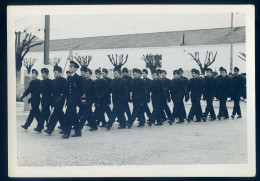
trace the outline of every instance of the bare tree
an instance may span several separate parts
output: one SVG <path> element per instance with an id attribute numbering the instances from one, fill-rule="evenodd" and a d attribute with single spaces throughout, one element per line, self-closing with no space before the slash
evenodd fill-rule
<path id="1" fill-rule="evenodd" d="M 74 56 L 74 57 L 79 64 L 83 67 L 88 67 L 90 63 L 93 58 L 93 57 L 89 55 L 90 56 L 87 55 L 85 56 Z"/>
<path id="2" fill-rule="evenodd" d="M 240 55 L 237 56 L 241 59 L 243 60 L 246 61 L 246 54 L 245 53 L 239 52 Z M 240 56 L 241 55 L 241 56 Z"/>
<path id="3" fill-rule="evenodd" d="M 26 58 L 23 60 L 23 64 L 26 68 L 29 75 L 31 71 L 31 69 L 34 65 L 34 63 L 39 59 L 31 58 Z"/>
<path id="4" fill-rule="evenodd" d="M 109 61 L 113 64 L 116 69 L 120 69 L 121 71 L 121 67 L 127 62 L 128 58 L 128 53 L 125 58 L 124 55 L 125 54 L 118 55 L 117 53 L 114 57 L 113 53 L 112 55 L 108 55 Z"/>
<path id="5" fill-rule="evenodd" d="M 205 59 L 203 66 L 200 60 L 199 53 L 200 52 L 194 52 L 194 56 L 192 53 L 187 53 L 193 58 L 191 59 L 196 61 L 195 62 L 199 65 L 201 72 L 202 75 L 205 75 L 205 69 L 207 68 L 215 62 L 217 54 L 217 51 L 215 54 L 211 51 L 212 52 L 207 51 Z"/>
<path id="6" fill-rule="evenodd" d="M 162 66 L 161 65 L 162 55 L 158 55 L 157 53 L 156 55 L 150 54 L 146 54 L 148 55 L 143 55 L 142 59 L 145 61 L 146 65 L 146 68 L 147 66 L 150 70 L 152 72 L 158 68 Z"/>
<path id="7" fill-rule="evenodd" d="M 49 59 L 50 65 L 54 66 L 52 67 L 58 66 L 61 60 L 61 58 L 55 57 L 53 59 Z"/>

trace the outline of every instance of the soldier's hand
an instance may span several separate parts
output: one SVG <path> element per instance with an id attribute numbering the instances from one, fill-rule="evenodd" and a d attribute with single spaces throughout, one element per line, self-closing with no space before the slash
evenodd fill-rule
<path id="1" fill-rule="evenodd" d="M 28 101 L 28 103 L 31 103 L 31 98 L 29 98 Z"/>

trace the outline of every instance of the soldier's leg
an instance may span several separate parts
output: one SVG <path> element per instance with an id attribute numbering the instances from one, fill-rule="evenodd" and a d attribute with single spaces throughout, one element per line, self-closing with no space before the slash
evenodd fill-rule
<path id="1" fill-rule="evenodd" d="M 196 118 L 199 122 L 201 120 L 202 114 L 202 110 L 200 101 L 200 97 L 198 97 L 196 103 Z"/>
<path id="2" fill-rule="evenodd" d="M 193 118 L 195 114 L 196 109 L 195 104 L 196 106 L 195 99 L 193 98 L 191 98 L 191 107 L 189 112 L 188 117 L 189 120 L 193 120 Z"/>
<path id="3" fill-rule="evenodd" d="M 71 132 L 71 128 L 73 124 L 77 123 L 77 121 L 75 119 L 79 118 L 77 117 L 77 113 L 76 106 L 74 105 L 68 105 L 67 108 L 65 116 L 65 130 L 64 130 L 66 135 L 70 136 Z"/>
<path id="4" fill-rule="evenodd" d="M 26 128 L 30 127 L 31 123 L 32 123 L 34 118 L 36 118 L 38 123 L 39 119 L 39 113 L 40 115 L 39 106 L 39 101 L 32 101 L 31 104 L 31 109 L 29 113 L 28 117 L 24 125 Z"/>
<path id="5" fill-rule="evenodd" d="M 148 118 L 149 119 L 151 115 L 151 112 L 148 106 L 148 103 L 144 103 L 144 110 Z"/>
<path id="6" fill-rule="evenodd" d="M 125 109 L 123 106 L 119 106 L 123 104 L 121 104 L 120 103 L 118 107 L 117 105 L 117 117 L 119 121 L 120 125 L 120 127 L 123 127 L 123 129 L 126 125 L 126 119 L 124 113 Z M 131 118 L 131 117 L 132 116 L 128 117 Z"/>
<path id="7" fill-rule="evenodd" d="M 127 101 L 125 104 L 125 111 L 127 115 L 128 119 L 132 118 L 131 117 L 131 114 L 129 106 L 129 103 Z"/>
<path id="8" fill-rule="evenodd" d="M 42 120 L 38 122 L 37 129 L 41 130 L 44 129 L 44 123 L 46 122 L 48 126 L 48 121 L 50 114 L 50 102 L 48 101 L 41 101 L 42 110 L 40 115 L 41 119 L 39 120 Z"/>
<path id="9" fill-rule="evenodd" d="M 88 105 L 86 110 L 87 112 L 86 113 L 87 119 L 90 124 L 91 130 L 90 128 L 90 132 L 92 130 L 97 130 L 97 123 L 94 118 L 94 116 L 92 110 L 92 104 L 90 105 Z M 82 129 L 84 125 L 85 124 L 83 124 Z"/>
<path id="10" fill-rule="evenodd" d="M 108 119 L 110 119 L 111 113 L 112 111 L 109 105 L 110 104 L 105 104 L 104 107 L 105 111 L 107 115 Z"/>
<path id="11" fill-rule="evenodd" d="M 168 119 L 171 115 L 171 112 L 167 102 L 166 100 L 164 103 L 164 109 L 167 116 Z"/>
<path id="12" fill-rule="evenodd" d="M 226 117 L 230 117 L 229 116 L 226 104 L 227 100 L 227 96 L 225 96 L 223 100 L 223 104 L 224 110 L 223 109 L 224 117 L 228 118 Z"/>

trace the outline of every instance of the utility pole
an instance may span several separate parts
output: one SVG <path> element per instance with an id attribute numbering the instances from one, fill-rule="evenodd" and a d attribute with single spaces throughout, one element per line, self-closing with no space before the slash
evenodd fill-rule
<path id="1" fill-rule="evenodd" d="M 45 65 L 49 65 L 49 47 L 50 31 L 50 15 L 45 15 L 45 23 L 44 38 L 44 63 Z"/>
<path id="2" fill-rule="evenodd" d="M 233 73 L 233 11 L 231 14 L 231 31 L 230 36 L 231 40 L 230 49 L 230 72 Z"/>

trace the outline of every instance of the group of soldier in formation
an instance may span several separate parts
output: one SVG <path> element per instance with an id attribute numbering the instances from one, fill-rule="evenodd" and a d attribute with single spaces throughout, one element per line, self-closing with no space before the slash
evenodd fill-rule
<path id="1" fill-rule="evenodd" d="M 35 117 L 37 121 L 37 126 L 34 130 L 40 133 L 46 125 L 45 133 L 51 135 L 55 128 L 58 120 L 60 124 L 59 129 L 61 129 L 62 138 L 66 139 L 70 137 L 80 137 L 82 134 L 82 130 L 85 125 L 90 127 L 89 131 L 96 131 L 100 127 L 105 127 L 108 131 L 116 120 L 119 124 L 119 129 L 131 128 L 137 118 L 138 123 L 138 127 L 142 127 L 146 123 L 150 126 L 154 125 L 159 126 L 163 124 L 167 119 L 170 126 L 176 119 L 176 123 L 184 123 L 185 119 L 189 124 L 196 116 L 195 122 L 206 121 L 207 117 L 210 116 L 210 121 L 225 119 L 229 119 L 229 115 L 226 105 L 227 100 L 230 96 L 234 102 L 233 111 L 231 117 L 241 118 L 240 99 L 245 93 L 246 79 L 244 75 L 239 74 L 239 69 L 235 66 L 233 75 L 227 75 L 227 71 L 222 66 L 220 69 L 220 75 L 218 75 L 209 68 L 207 68 L 205 77 L 200 77 L 200 71 L 196 69 L 191 69 L 192 78 L 188 80 L 186 77 L 182 76 L 183 72 L 181 68 L 173 71 L 173 80 L 166 78 L 167 71 L 159 69 L 152 71 L 152 80 L 147 77 L 148 73 L 147 69 L 140 70 L 134 67 L 132 77 L 130 76 L 127 68 L 119 69 L 115 68 L 113 72 L 114 78 L 110 79 L 108 76 L 108 70 L 104 68 L 95 70 L 96 80 L 91 80 L 92 70 L 86 67 L 80 67 L 78 63 L 74 61 L 70 61 L 70 69 L 67 73 L 67 80 L 62 75 L 62 68 L 57 65 L 53 68 L 55 78 L 52 80 L 48 78 L 49 72 L 48 68 L 42 68 L 41 72 L 43 80 L 38 80 L 38 70 L 32 69 L 32 79 L 29 86 L 23 94 L 21 100 L 31 93 L 31 97 L 27 100 L 31 105 L 31 109 L 25 124 L 20 127 L 27 130 Z M 216 97 L 219 101 L 219 111 L 217 117 L 214 110 L 213 101 Z M 191 99 L 191 108 L 187 117 L 184 102 L 186 102 Z M 202 114 L 201 99 L 206 100 L 206 109 Z M 173 111 L 169 110 L 168 102 L 173 101 Z M 133 104 L 133 108 L 131 113 L 129 106 L 129 102 Z M 75 72 L 80 68 L 81 77 Z M 75 129 L 75 134 L 71 135 L 71 129 Z M 152 112 L 148 105 L 151 101 L 152 107 Z M 106 121 L 105 113 L 109 119 Z M 125 112 L 128 118 L 126 120 Z M 112 110 L 110 106 L 112 102 Z"/>

